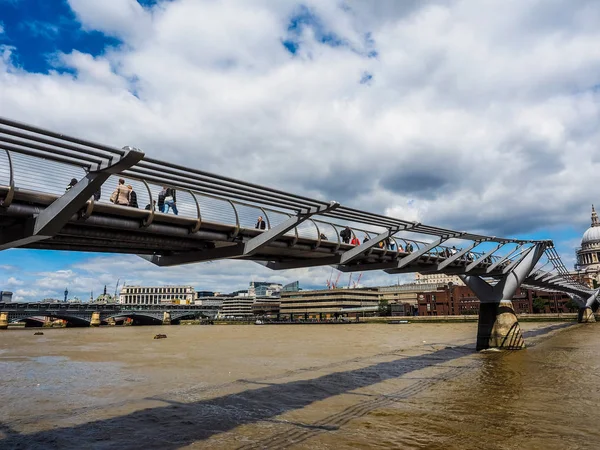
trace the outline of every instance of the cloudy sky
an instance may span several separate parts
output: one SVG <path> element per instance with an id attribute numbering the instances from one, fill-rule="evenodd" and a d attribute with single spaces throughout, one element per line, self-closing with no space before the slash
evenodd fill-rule
<path id="1" fill-rule="evenodd" d="M 600 59 L 600 3 L 594 0 L 384 0 L 370 1 L 348 0 L 171 0 L 0 0 L 0 115 L 117 146 L 135 145 L 151 156 L 295 192 L 412 220 L 495 235 L 553 238 L 569 268 L 573 264 L 575 248 L 589 223 L 591 203 L 600 202 L 595 175 L 599 173 Z M 324 287 L 330 268 L 272 272 L 252 263 L 225 261 L 161 270 L 134 256 L 11 250 L 0 253 L 0 289 L 14 290 L 19 301 L 61 296 L 65 287 L 81 299 L 100 293 L 106 283 L 112 291 L 118 278 L 129 283 L 189 283 L 200 289 L 229 291 L 247 286 L 249 279 L 288 282 L 299 279 L 304 287 Z M 362 284 L 394 284 L 397 278 L 380 272 L 363 275 Z"/>

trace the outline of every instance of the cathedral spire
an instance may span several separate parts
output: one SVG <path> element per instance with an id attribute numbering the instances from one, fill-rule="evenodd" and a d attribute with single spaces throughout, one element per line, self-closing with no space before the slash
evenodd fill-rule
<path id="1" fill-rule="evenodd" d="M 592 227 L 596 227 L 600 226 L 600 222 L 599 221 L 598 216 L 595 210 L 594 205 L 592 205 L 591 224 Z"/>

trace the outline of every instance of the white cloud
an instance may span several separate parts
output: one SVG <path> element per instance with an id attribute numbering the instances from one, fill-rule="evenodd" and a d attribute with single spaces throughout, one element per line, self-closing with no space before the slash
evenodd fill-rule
<path id="1" fill-rule="evenodd" d="M 303 25 L 289 30 L 290 17 L 300 11 L 296 1 L 167 2 L 145 9 L 133 0 L 97 2 L 72 0 L 68 2 L 86 30 L 98 30 L 123 40 L 123 44 L 95 57 L 76 51 L 57 58 L 76 74 L 29 74 L 12 65 L 12 54 L 20 49 L 3 47 L 0 62 L 0 114 L 119 146 L 131 144 L 156 157 L 313 196 L 437 225 L 501 235 L 549 231 L 569 223 L 584 230 L 595 193 L 600 160 L 594 156 L 599 137 L 600 31 L 595 25 L 600 17 L 600 5 L 595 0 L 510 2 L 467 0 L 445 1 L 367 2 L 307 1 Z M 123 277 L 143 281 L 176 279 L 204 286 L 238 285 L 252 276 L 281 277 L 251 264 L 225 262 L 168 270 L 154 268 L 135 258 L 111 257 L 110 262 L 133 271 Z M 90 260 L 108 281 L 121 276 L 101 260 Z M 289 55 L 281 41 L 294 38 L 299 46 L 296 56 Z M 76 273 L 68 279 L 83 289 L 91 275 Z M 304 279 L 327 278 L 327 270 L 299 274 Z M 59 288 L 62 277 L 44 276 L 42 283 Z M 373 76 L 368 85 L 358 83 L 366 71 Z M 378 57 L 366 57 L 373 50 Z"/>
<path id="2" fill-rule="evenodd" d="M 7 287 L 11 288 L 17 286 L 21 286 L 25 284 L 25 282 L 21 280 L 14 277 L 9 277 L 4 283 Z"/>

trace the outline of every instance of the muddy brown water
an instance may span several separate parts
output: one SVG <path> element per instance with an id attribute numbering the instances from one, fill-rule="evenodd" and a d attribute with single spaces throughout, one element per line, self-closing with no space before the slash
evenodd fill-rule
<path id="1" fill-rule="evenodd" d="M 0 449 L 49 449 L 154 449 L 197 448 L 232 449 L 378 449 L 396 448 L 459 449 L 600 449 L 600 324 L 576 325 L 561 323 L 522 323 L 529 346 L 525 351 L 474 353 L 476 323 L 445 324 L 282 326 L 187 326 L 44 330 L 44 336 L 34 336 L 32 329 L 0 332 Z M 168 339 L 153 340 L 156 333 L 167 333 Z"/>

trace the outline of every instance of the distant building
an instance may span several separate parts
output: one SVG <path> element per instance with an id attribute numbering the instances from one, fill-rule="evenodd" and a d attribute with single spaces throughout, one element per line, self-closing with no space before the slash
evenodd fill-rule
<path id="1" fill-rule="evenodd" d="M 463 286 L 465 285 L 458 275 L 448 275 L 441 273 L 426 274 L 422 274 L 417 272 L 415 275 L 415 283 L 420 284 L 438 284 L 442 285 L 452 283 L 455 285 Z"/>
<path id="2" fill-rule="evenodd" d="M 281 301 L 280 314 L 291 316 L 292 318 L 321 319 L 333 318 L 342 315 L 354 317 L 358 315 L 364 315 L 355 308 L 377 307 L 379 303 L 379 293 L 377 288 L 362 288 L 360 289 L 335 289 L 308 291 L 290 292 L 282 292 L 281 297 Z M 354 311 L 345 313 L 346 309 Z"/>
<path id="3" fill-rule="evenodd" d="M 592 287 L 600 282 L 600 221 L 593 205 L 592 204 L 591 225 L 584 233 L 581 242 L 581 247 L 576 249 L 576 261 L 575 268 L 577 277 L 588 284 Z"/>
<path id="4" fill-rule="evenodd" d="M 417 304 L 401 303 L 395 303 L 390 305 L 390 310 L 391 316 L 412 316 L 416 315 L 417 311 Z"/>
<path id="5" fill-rule="evenodd" d="M 283 292 L 296 292 L 300 291 L 299 281 L 295 281 L 293 282 L 283 286 L 282 291 Z"/>
<path id="6" fill-rule="evenodd" d="M 119 297 L 119 303 L 124 304 L 155 305 L 163 303 L 192 304 L 196 297 L 195 289 L 191 286 L 173 286 L 125 286 L 121 289 Z"/>
<path id="7" fill-rule="evenodd" d="M 225 297 L 220 310 L 220 316 L 227 318 L 231 317 L 240 318 L 250 318 L 254 315 L 252 309 L 255 298 L 246 295 L 245 296 Z"/>
<path id="8" fill-rule="evenodd" d="M 196 291 L 196 294 L 197 298 L 212 297 L 216 296 L 215 292 L 211 291 Z"/>
<path id="9" fill-rule="evenodd" d="M 436 290 L 445 285 L 442 283 L 409 283 L 399 285 L 385 286 L 377 288 L 380 294 L 380 300 L 388 301 L 388 304 L 403 303 L 407 303 L 416 307 L 417 305 L 417 293 L 429 290 Z"/>
<path id="10" fill-rule="evenodd" d="M 263 282 L 251 282 L 250 284 L 252 289 L 252 284 L 254 287 L 254 295 L 258 297 L 263 297 L 267 296 L 278 295 L 281 291 L 283 287 L 282 284 L 277 283 Z"/>
<path id="11" fill-rule="evenodd" d="M 275 318 L 279 316 L 280 312 L 280 306 L 281 302 L 279 297 L 269 296 L 264 297 L 257 297 L 252 305 L 252 309 L 253 315 L 258 316 L 268 317 Z"/>
<path id="12" fill-rule="evenodd" d="M 194 301 L 195 305 L 199 305 L 209 307 L 215 307 L 220 308 L 222 305 L 224 301 L 224 297 L 201 297 Z"/>
<path id="13" fill-rule="evenodd" d="M 468 287 L 464 286 L 446 285 L 435 290 L 425 291 L 418 293 L 418 315 L 423 316 L 458 315 L 475 315 L 479 314 L 480 301 Z M 549 313 L 569 312 L 568 305 L 571 297 L 563 293 L 538 291 L 519 287 L 511 300 L 516 314 L 539 312 L 534 310 L 534 299 L 541 298 L 544 306 L 540 312 Z"/>
<path id="14" fill-rule="evenodd" d="M 7 291 L 0 291 L 0 302 L 7 303 L 8 303 L 12 302 L 13 292 Z"/>

